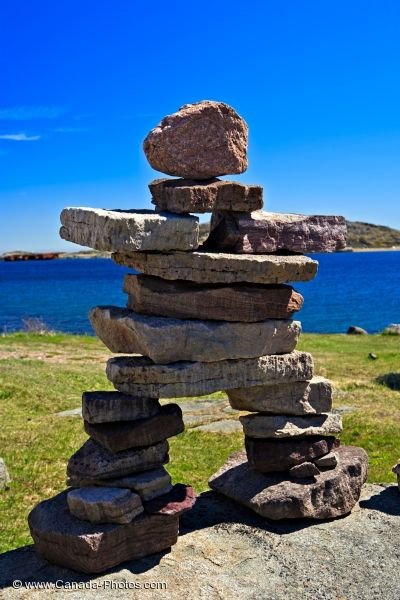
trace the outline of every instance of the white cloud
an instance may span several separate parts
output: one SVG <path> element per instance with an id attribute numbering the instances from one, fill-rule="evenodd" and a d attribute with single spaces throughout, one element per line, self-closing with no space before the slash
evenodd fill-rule
<path id="1" fill-rule="evenodd" d="M 15 107 L 0 108 L 0 120 L 21 120 L 44 119 L 52 119 L 57 118 L 66 112 L 64 108 L 52 106 L 13 106 Z"/>
<path id="2" fill-rule="evenodd" d="M 40 139 L 42 137 L 39 135 L 28 135 L 25 133 L 18 133 L 14 134 L 0 134 L 0 140 L 8 140 L 20 142 L 31 141 L 36 141 Z"/>
<path id="3" fill-rule="evenodd" d="M 70 127 L 66 126 L 68 127 L 59 127 L 54 129 L 54 132 L 59 133 L 76 133 L 87 132 L 88 130 L 87 128 L 75 127 Z"/>

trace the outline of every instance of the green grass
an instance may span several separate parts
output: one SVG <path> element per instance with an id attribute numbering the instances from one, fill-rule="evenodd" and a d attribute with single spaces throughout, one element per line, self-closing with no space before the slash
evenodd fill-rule
<path id="1" fill-rule="evenodd" d="M 112 389 L 104 374 L 104 363 L 110 354 L 95 337 L 59 335 L 43 335 L 19 333 L 0 337 L 0 454 L 8 466 L 13 480 L 9 488 L 0 493 L 0 511 L 1 517 L 0 552 L 31 542 L 26 520 L 29 512 L 35 503 L 65 488 L 65 468 L 68 459 L 86 439 L 81 420 L 75 417 L 58 417 L 55 413 L 80 406 L 82 390 Z M 352 406 L 356 411 L 344 415 L 343 443 L 362 446 L 367 450 L 370 459 L 369 482 L 393 482 L 392 466 L 400 455 L 400 392 L 393 391 L 375 382 L 376 376 L 400 369 L 400 338 L 396 336 L 303 335 L 298 348 L 313 353 L 316 364 L 316 372 L 333 380 L 337 390 L 335 406 Z M 199 492 L 207 489 L 207 479 L 224 461 L 228 455 L 242 446 L 242 434 L 219 435 L 196 432 L 185 432 L 170 441 L 170 462 L 168 469 L 175 480 L 191 483 Z M 377 361 L 367 358 L 370 351 L 378 356 Z"/>

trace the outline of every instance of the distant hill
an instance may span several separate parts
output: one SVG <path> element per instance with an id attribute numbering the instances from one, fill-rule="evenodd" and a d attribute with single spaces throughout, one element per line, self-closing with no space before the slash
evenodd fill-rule
<path id="1" fill-rule="evenodd" d="M 355 221 L 356 222 L 347 221 L 348 234 L 347 239 L 348 246 L 355 248 L 390 248 L 394 246 L 400 246 L 400 231 L 386 226 L 378 225 Z"/>

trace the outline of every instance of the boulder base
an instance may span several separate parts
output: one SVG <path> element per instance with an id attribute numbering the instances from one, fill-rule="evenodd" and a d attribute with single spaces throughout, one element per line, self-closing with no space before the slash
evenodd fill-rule
<path id="1" fill-rule="evenodd" d="M 151 253 L 147 252 L 133 253 L 123 252 L 116 252 L 111 256 L 117 264 L 133 268 L 145 274 L 169 280 L 179 280 L 192 281 L 198 283 L 236 283 L 244 282 L 260 284 L 277 284 L 295 281 L 309 281 L 315 277 L 318 267 L 318 262 L 307 257 L 298 255 L 294 256 L 268 255 L 261 256 L 206 252 L 185 252 Z"/>
<path id="2" fill-rule="evenodd" d="M 270 319 L 256 323 L 234 323 L 185 319 L 185 320 L 143 315 L 130 310 L 111 306 L 93 308 L 90 313 L 90 321 L 97 335 L 112 352 L 139 354 L 149 357 L 156 363 L 168 364 L 183 360 L 187 361 L 214 362 L 228 359 L 249 358 L 272 354 L 290 353 L 295 348 L 302 327 L 298 321 L 278 319 Z"/>
<path id="3" fill-rule="evenodd" d="M 227 286 L 221 284 L 207 285 L 201 285 L 189 282 L 177 281 L 170 281 L 144 275 L 127 275 L 125 279 L 124 290 L 128 295 L 128 307 L 138 313 L 185 319 L 219 320 L 233 322 L 256 322 L 268 319 L 288 319 L 297 311 L 301 309 L 303 304 L 303 297 L 289 286 L 283 285 L 272 285 L 268 286 L 239 284 Z"/>
<path id="4" fill-rule="evenodd" d="M 202 101 L 197 103 L 184 105 L 177 112 L 163 118 L 159 125 L 151 130 L 144 141 L 143 148 L 149 163 L 154 169 L 170 175 L 200 180 L 212 178 L 221 175 L 243 173 L 247 168 L 248 126 L 232 107 L 222 102 L 208 101 Z"/>
<path id="5" fill-rule="evenodd" d="M 152 196 L 152 203 L 156 205 L 157 210 L 175 213 L 204 213 L 218 211 L 246 211 L 250 212 L 261 209 L 263 205 L 263 190 L 261 186 L 243 184 L 239 182 L 222 180 L 214 178 L 203 182 L 186 179 L 161 179 L 153 181 L 149 186 Z"/>
<path id="6" fill-rule="evenodd" d="M 164 499 L 163 510 L 157 511 L 153 506 L 150 513 L 146 512 L 127 524 L 107 524 L 97 525 L 77 519 L 70 513 L 67 503 L 67 491 L 63 492 L 52 498 L 37 505 L 31 512 L 28 519 L 31 534 L 35 543 L 35 548 L 39 555 L 50 562 L 85 573 L 100 573 L 128 560 L 136 559 L 168 549 L 177 542 L 179 523 L 179 514 L 194 505 L 193 489 L 178 486 L 187 490 L 186 494 L 180 493 L 180 501 L 173 497 L 171 503 Z"/>
<path id="7" fill-rule="evenodd" d="M 112 423 L 91 424 L 85 421 L 84 426 L 87 434 L 105 448 L 114 453 L 133 448 L 153 445 L 166 439 L 179 434 L 184 430 L 184 425 L 182 417 L 182 411 L 178 405 L 173 403 L 162 406 L 158 414 L 150 418 L 132 421 Z"/>
<path id="8" fill-rule="evenodd" d="M 338 517 L 349 513 L 357 502 L 361 492 L 361 488 L 367 477 L 368 456 L 363 449 L 354 447 L 341 447 L 336 451 L 340 458 L 338 466 L 334 469 L 325 471 L 316 476 L 314 481 L 307 483 L 288 480 L 286 475 L 266 475 L 250 469 L 244 451 L 234 454 L 217 473 L 210 478 L 209 484 L 212 489 L 251 509 L 263 517 L 274 520 L 307 518 L 318 519 L 326 519 Z"/>
<path id="9" fill-rule="evenodd" d="M 260 210 L 252 213 L 217 213 L 213 215 L 210 235 L 205 244 L 208 249 L 237 253 L 252 254 L 285 251 L 302 253 L 313 252 L 332 252 L 346 248 L 346 237 L 347 229 L 344 217 L 336 216 L 315 215 L 311 216 L 292 214 L 269 213 Z"/>

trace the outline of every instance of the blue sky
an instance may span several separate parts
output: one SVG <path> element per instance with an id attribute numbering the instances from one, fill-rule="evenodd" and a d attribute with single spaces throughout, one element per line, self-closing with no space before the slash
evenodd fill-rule
<path id="1" fill-rule="evenodd" d="M 305 0 L 255 1 L 151 2 L 86 0 L 62 2 L 5 0 L 1 4 L 0 68 L 1 74 L 0 119 L 0 252 L 15 249 L 42 250 L 76 248 L 58 239 L 58 217 L 63 206 L 88 206 L 131 208 L 151 207 L 147 183 L 159 175 L 149 167 L 141 148 L 145 135 L 161 118 L 183 104 L 204 99 L 222 100 L 232 105 L 247 121 L 250 129 L 249 170 L 238 179 L 264 186 L 267 211 L 344 214 L 347 218 L 400 227 L 400 35 L 400 5 L 398 1 Z"/>

